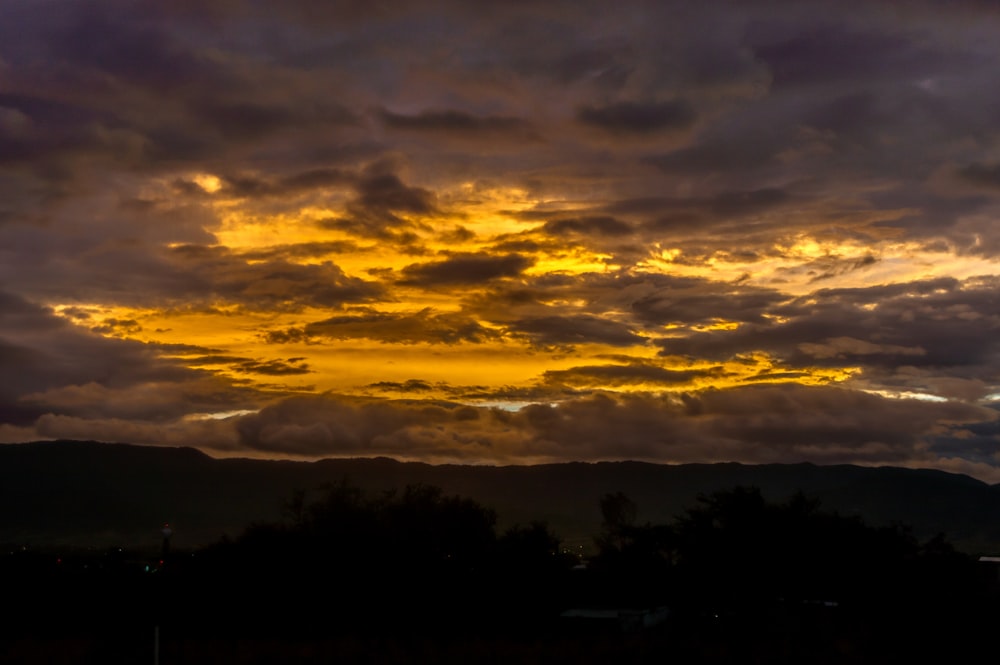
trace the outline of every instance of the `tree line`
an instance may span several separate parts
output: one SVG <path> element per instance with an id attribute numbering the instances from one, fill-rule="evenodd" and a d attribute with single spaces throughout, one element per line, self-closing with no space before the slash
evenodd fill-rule
<path id="1" fill-rule="evenodd" d="M 737 639 L 760 640 L 792 625 L 836 625 L 831 637 L 877 625 L 882 637 L 910 634 L 915 627 L 967 630 L 998 618 L 996 598 L 975 559 L 954 549 L 942 535 L 920 543 L 905 525 L 870 526 L 859 518 L 825 511 L 819 502 L 799 493 L 783 501 L 767 501 L 756 487 L 738 487 L 704 495 L 668 524 L 641 522 L 640 509 L 623 491 L 600 496 L 601 530 L 595 537 L 595 554 L 585 560 L 566 551 L 546 522 L 534 522 L 498 530 L 496 512 L 468 498 L 447 495 L 436 486 L 417 485 L 371 494 L 345 480 L 310 493 L 297 492 L 285 502 L 282 520 L 249 525 L 239 536 L 192 552 L 170 552 L 152 573 L 118 566 L 62 572 L 51 564 L 16 565 L 7 557 L 1 571 L 14 602 L 21 602 L 20 618 L 6 627 L 13 632 L 44 616 L 49 626 L 77 622 L 84 630 L 117 621 L 124 625 L 157 624 L 193 638 L 223 635 L 329 636 L 334 635 L 543 635 L 564 629 L 561 613 L 570 608 L 670 608 L 671 649 Z M 886 637 L 879 645 L 896 644 Z"/>

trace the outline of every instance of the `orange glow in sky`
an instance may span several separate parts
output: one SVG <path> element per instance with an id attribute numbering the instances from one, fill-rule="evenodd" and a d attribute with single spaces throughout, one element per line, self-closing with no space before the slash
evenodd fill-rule
<path id="1" fill-rule="evenodd" d="M 19 27 L 0 30 L 0 441 L 75 438 L 200 447 L 215 454 L 296 457 L 383 454 L 402 458 L 507 463 L 554 460 L 795 461 L 932 466 L 1000 481 L 1000 226 L 1000 142 L 994 110 L 1000 98 L 986 65 L 999 59 L 997 13 L 973 3 L 947 13 L 930 2 L 902 8 L 874 1 L 835 16 L 811 0 L 786 13 L 766 3 L 702 3 L 680 13 L 674 3 L 574 6 L 571 11 L 516 3 L 478 12 L 461 3 L 305 10 L 296 2 L 271 17 L 249 2 L 149 7 L 96 2 L 89 11 L 55 0 L 53 14 L 25 3 Z M 62 39 L 41 28 L 58 13 Z"/>

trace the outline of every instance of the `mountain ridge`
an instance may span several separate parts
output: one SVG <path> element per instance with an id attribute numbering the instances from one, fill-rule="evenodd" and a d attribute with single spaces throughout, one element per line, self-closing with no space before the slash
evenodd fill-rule
<path id="1" fill-rule="evenodd" d="M 780 501 L 799 491 L 819 501 L 822 509 L 859 517 L 872 525 L 906 524 L 921 542 L 942 533 L 959 549 L 973 553 L 1000 552 L 1000 487 L 964 475 L 939 470 L 816 464 L 807 462 L 756 465 L 728 462 L 669 465 L 638 461 L 607 461 L 491 466 L 405 462 L 386 457 L 327 458 L 315 461 L 215 458 L 193 447 L 160 447 L 118 443 L 61 440 L 0 445 L 0 543 L 25 544 L 37 547 L 78 546 L 159 547 L 161 524 L 171 522 L 176 547 L 194 548 L 237 536 L 251 523 L 281 520 L 283 503 L 297 491 L 317 491 L 323 484 L 345 481 L 376 493 L 420 483 L 439 486 L 447 493 L 469 497 L 497 511 L 499 528 L 538 520 L 547 522 L 568 547 L 587 552 L 600 527 L 599 499 L 607 492 L 622 491 L 637 503 L 640 522 L 668 523 L 697 502 L 698 496 L 740 485 L 758 487 L 767 498 Z"/>

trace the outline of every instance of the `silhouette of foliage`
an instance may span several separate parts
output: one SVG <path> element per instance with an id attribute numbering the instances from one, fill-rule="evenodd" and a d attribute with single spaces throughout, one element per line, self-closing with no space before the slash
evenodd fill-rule
<path id="1" fill-rule="evenodd" d="M 543 521 L 533 521 L 527 526 L 515 525 L 506 530 L 502 536 L 498 538 L 496 554 L 499 562 L 518 575 L 543 575 L 567 566 L 573 559 L 560 551 L 560 540 Z"/>
<path id="2" fill-rule="evenodd" d="M 245 622 L 245 607 L 258 606 L 265 597 L 269 606 L 296 608 L 283 618 L 294 624 L 356 626 L 367 623 L 365 617 L 378 616 L 378 623 L 428 627 L 433 624 L 463 625 L 489 617 L 494 624 L 513 604 L 552 615 L 571 559 L 560 554 L 559 538 L 542 522 L 513 526 L 498 537 L 495 512 L 470 499 L 445 495 L 440 487 L 420 484 L 408 485 L 402 489 L 369 494 L 345 480 L 324 486 L 314 497 L 298 491 L 285 503 L 283 522 L 251 524 L 237 540 L 210 548 L 196 565 L 202 580 L 220 588 L 220 592 Z M 294 598 L 306 588 L 324 597 L 316 616 L 303 615 Z M 247 580 L 253 580 L 252 591 L 240 585 Z"/>
<path id="3" fill-rule="evenodd" d="M 869 527 L 860 518 L 828 512 L 801 492 L 781 502 L 767 501 L 759 489 L 744 486 L 704 495 L 667 525 L 641 521 L 638 504 L 621 491 L 601 496 L 602 527 L 594 537 L 599 551 L 581 571 L 545 521 L 513 526 L 497 534 L 497 514 L 472 500 L 446 494 L 436 486 L 415 484 L 396 490 L 368 494 L 345 480 L 312 493 L 294 492 L 283 506 L 283 520 L 251 524 L 239 537 L 191 552 L 174 551 L 144 572 L 134 555 L 123 551 L 55 557 L 27 549 L 0 558 L 0 577 L 17 612 L 0 630 L 0 645 L 27 638 L 21 653 L 48 643 L 73 645 L 89 639 L 85 662 L 138 662 L 148 655 L 151 626 L 163 627 L 165 662 L 402 662 L 695 662 L 699 663 L 886 662 L 933 660 L 967 662 L 985 645 L 1000 614 L 1000 597 L 969 556 L 958 552 L 941 534 L 920 544 L 903 525 Z M 619 620 L 571 623 L 559 619 L 563 609 L 596 607 L 612 613 L 669 607 L 667 622 L 630 633 Z M 241 659 L 227 644 L 263 654 L 256 660 Z M 939 637 L 961 634 L 961 645 Z"/>
<path id="4" fill-rule="evenodd" d="M 725 608 L 733 610 L 775 602 L 795 603 L 820 602 L 861 606 L 875 598 L 899 603 L 917 596 L 937 597 L 972 587 L 975 578 L 970 557 L 959 553 L 940 535 L 921 545 L 904 525 L 869 527 L 858 517 L 822 511 L 819 502 L 799 492 L 784 502 L 767 502 L 758 488 L 740 486 L 697 497 L 699 501 L 668 525 L 635 525 L 636 505 L 622 493 L 604 495 L 600 507 L 605 518 L 601 534 L 595 539 L 600 550 L 591 563 L 596 575 L 612 579 L 607 585 L 636 589 L 628 599 L 656 597 L 681 606 L 707 611 Z"/>

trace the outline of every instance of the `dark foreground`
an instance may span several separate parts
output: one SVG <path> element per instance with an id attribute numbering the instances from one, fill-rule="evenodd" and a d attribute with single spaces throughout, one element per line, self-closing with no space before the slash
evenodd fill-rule
<path id="1" fill-rule="evenodd" d="M 0 665 L 123 664 L 152 663 L 156 665 L 241 664 L 564 664 L 717 663 L 803 664 L 935 662 L 972 663 L 993 650 L 994 630 L 1000 623 L 1000 588 L 996 565 L 961 554 L 940 537 L 921 543 L 902 527 L 869 527 L 858 519 L 826 512 L 800 494 L 781 504 L 768 503 L 756 489 L 739 488 L 705 497 L 672 524 L 637 523 L 635 505 L 623 493 L 605 494 L 600 503 L 604 521 L 595 541 L 599 554 L 585 561 L 564 549 L 544 523 L 496 532 L 494 512 L 474 502 L 423 486 L 373 497 L 342 483 L 309 504 L 301 494 L 289 501 L 284 522 L 253 525 L 238 539 L 194 551 L 173 552 L 166 540 L 159 552 L 89 551 L 57 552 L 8 547 L 0 559 L 4 619 L 0 624 Z"/>
<path id="2" fill-rule="evenodd" d="M 508 588 L 436 589 L 417 583 L 391 591 L 374 582 L 368 595 L 362 582 L 323 576 L 316 586 L 279 587 L 245 578 L 239 588 L 206 580 L 178 580 L 161 571 L 127 579 L 71 576 L 41 584 L 18 584 L 5 601 L 8 618 L 0 629 L 0 664 L 27 665 L 159 663 L 163 665 L 236 664 L 439 664 L 500 663 L 537 664 L 642 663 L 829 663 L 978 662 L 979 654 L 989 649 L 1000 614 L 1000 600 L 985 578 L 981 593 L 923 598 L 913 594 L 841 604 L 764 599 L 714 610 L 700 607 L 661 608 L 646 627 L 611 617 L 614 607 L 602 604 L 603 618 L 566 618 L 565 610 L 589 608 L 573 604 L 588 583 L 582 576 L 559 588 L 567 603 L 543 593 L 526 593 L 522 604 Z"/>
<path id="3" fill-rule="evenodd" d="M 554 629 L 534 634 L 456 633 L 386 633 L 364 630 L 353 633 L 334 630 L 327 636 L 279 635 L 211 635 L 210 629 L 190 634 L 165 625 L 159 632 L 159 654 L 155 654 L 154 630 L 150 625 L 112 626 L 82 630 L 38 631 L 5 636 L 0 651 L 0 662 L 14 664 L 137 663 L 188 664 L 406 664 L 431 663 L 463 665 L 470 663 L 570 664 L 591 663 L 874 663 L 925 662 L 929 659 L 952 663 L 980 662 L 980 654 L 989 652 L 984 635 L 993 630 L 997 616 L 994 612 L 990 622 L 979 620 L 966 624 L 919 621 L 906 625 L 888 625 L 880 618 L 796 617 L 762 626 L 759 621 L 733 619 L 727 624 L 673 622 L 637 633 L 624 633 L 597 627 L 585 629 Z"/>

